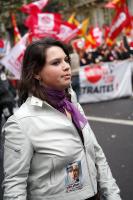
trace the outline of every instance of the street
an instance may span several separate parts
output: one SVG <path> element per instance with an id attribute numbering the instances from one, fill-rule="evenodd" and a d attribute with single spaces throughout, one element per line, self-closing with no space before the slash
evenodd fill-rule
<path id="1" fill-rule="evenodd" d="M 133 192 L 132 188 L 133 180 L 132 172 L 133 166 L 133 156 L 132 158 L 133 152 L 133 98 L 126 98 L 124 99 L 120 99 L 112 101 L 96 103 L 86 104 L 82 105 L 87 116 L 88 116 L 89 122 L 96 136 L 99 143 L 102 147 L 107 158 L 107 160 L 111 168 L 113 175 L 117 182 L 119 186 L 121 191 L 121 195 L 123 200 L 133 200 Z"/>
<path id="2" fill-rule="evenodd" d="M 133 200 L 133 192 L 132 188 L 133 180 L 132 172 L 133 166 L 133 156 L 132 158 L 133 150 L 133 98 L 124 98 L 116 100 L 97 103 L 82 104 L 82 105 L 87 116 L 90 124 L 96 136 L 99 143 L 102 147 L 106 156 L 112 171 L 113 175 L 116 179 L 117 183 L 119 186 L 121 191 L 121 195 L 123 200 Z M 0 195 L 0 200 L 2 200 L 1 193 Z M 1 182 L 1 176 L 0 179 Z M 0 162 L 1 164 L 1 159 Z M 0 170 L 1 172 L 1 167 Z"/>

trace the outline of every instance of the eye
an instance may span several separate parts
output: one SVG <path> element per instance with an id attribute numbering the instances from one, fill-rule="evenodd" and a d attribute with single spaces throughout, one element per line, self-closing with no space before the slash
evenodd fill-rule
<path id="1" fill-rule="evenodd" d="M 70 65 L 71 59 L 68 57 L 66 57 L 65 60 L 65 62 L 69 63 Z"/>
<path id="2" fill-rule="evenodd" d="M 55 61 L 51 64 L 54 65 L 59 65 L 60 63 L 60 61 L 58 60 L 56 61 Z"/>

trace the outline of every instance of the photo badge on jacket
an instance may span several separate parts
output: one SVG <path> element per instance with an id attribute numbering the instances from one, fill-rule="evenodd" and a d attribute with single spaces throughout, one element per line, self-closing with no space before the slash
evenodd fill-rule
<path id="1" fill-rule="evenodd" d="M 69 163 L 66 167 L 66 176 L 65 180 L 66 192 L 69 192 L 81 189 L 82 187 L 82 174 L 81 161 L 76 161 L 72 163 Z"/>

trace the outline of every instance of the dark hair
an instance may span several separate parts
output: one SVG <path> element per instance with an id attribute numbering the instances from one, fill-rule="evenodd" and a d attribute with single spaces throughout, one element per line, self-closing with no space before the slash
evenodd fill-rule
<path id="1" fill-rule="evenodd" d="M 39 81 L 40 80 L 35 79 L 35 75 L 36 75 L 41 71 L 44 66 L 46 62 L 46 53 L 47 49 L 53 46 L 57 46 L 61 48 L 65 53 L 68 57 L 70 60 L 69 52 L 67 46 L 60 41 L 57 40 L 53 38 L 48 37 L 37 41 L 35 41 L 27 46 L 24 56 L 23 61 L 21 75 L 19 90 L 19 94 L 20 104 L 22 104 L 27 98 L 30 93 L 35 96 L 43 100 L 45 100 L 47 99 L 46 95 L 40 86 Z"/>

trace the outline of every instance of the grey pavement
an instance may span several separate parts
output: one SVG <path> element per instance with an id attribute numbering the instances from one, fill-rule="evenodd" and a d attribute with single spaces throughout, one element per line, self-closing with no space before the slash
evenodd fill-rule
<path id="1" fill-rule="evenodd" d="M 133 99 L 131 98 L 125 98 L 123 99 L 119 99 L 117 100 L 104 102 L 87 104 L 82 105 L 86 114 L 90 119 L 89 121 L 99 143 L 102 147 L 106 156 L 108 162 L 111 168 L 113 175 L 116 179 L 117 183 L 119 186 L 121 191 L 121 195 L 123 200 L 133 200 L 133 178 L 132 174 L 133 164 Z M 131 122 L 130 123 L 130 125 L 126 125 L 125 121 Z M 99 120 L 101 117 L 102 121 L 96 121 L 98 117 L 98 120 Z M 120 121 L 120 123 L 115 123 L 115 121 Z M 112 119 L 108 121 L 105 120 L 108 119 Z M 95 117 L 95 120 L 93 120 L 93 117 Z"/>

